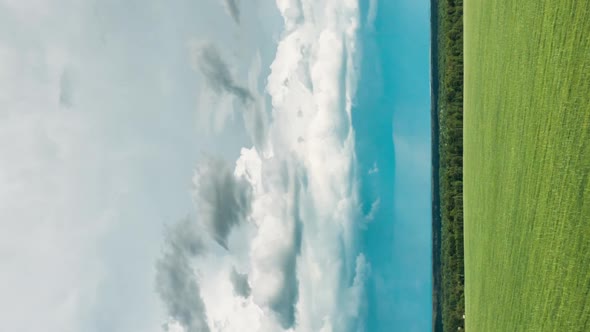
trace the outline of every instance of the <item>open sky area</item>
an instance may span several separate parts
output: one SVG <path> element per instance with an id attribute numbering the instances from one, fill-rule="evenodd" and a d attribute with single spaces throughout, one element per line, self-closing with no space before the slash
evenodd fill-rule
<path id="1" fill-rule="evenodd" d="M 0 287 L 0 322 L 6 331 L 90 332 L 311 331 L 427 331 L 431 329 L 431 208 L 429 0 L 275 0 L 173 0 L 82 0 L 0 0 Z"/>

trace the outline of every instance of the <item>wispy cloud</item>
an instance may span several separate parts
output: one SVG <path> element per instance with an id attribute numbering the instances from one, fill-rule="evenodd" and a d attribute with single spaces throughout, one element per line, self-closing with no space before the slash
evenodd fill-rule
<path id="1" fill-rule="evenodd" d="M 369 0 L 369 5 L 367 14 L 366 19 L 366 24 L 368 28 L 370 31 L 374 30 L 375 26 L 375 21 L 377 17 L 378 9 L 378 1 L 380 0 Z"/>
<path id="2" fill-rule="evenodd" d="M 374 220 L 375 217 L 379 209 L 381 201 L 380 198 L 377 198 L 371 205 L 371 207 L 368 214 L 365 216 L 365 220 L 370 221 Z"/>
<path id="3" fill-rule="evenodd" d="M 379 172 L 379 170 L 378 166 L 376 162 L 374 162 L 373 166 L 368 170 L 368 174 L 370 175 L 375 174 Z"/>
<path id="4" fill-rule="evenodd" d="M 232 18 L 236 24 L 240 24 L 240 15 L 239 0 L 223 0 L 224 5 L 228 13 Z"/>
<path id="5" fill-rule="evenodd" d="M 237 82 L 232 73 L 228 64 L 221 53 L 213 43 L 209 42 L 204 42 L 190 41 L 189 46 L 192 66 L 196 70 L 203 76 L 208 87 L 219 97 L 228 96 L 238 101 L 239 105 L 239 112 L 242 116 L 244 124 L 254 144 L 260 149 L 264 149 L 268 123 L 266 112 L 264 106 L 264 102 L 256 91 L 257 87 L 257 77 L 260 73 L 260 56 L 257 54 L 250 69 L 250 86 L 248 87 Z M 207 113 L 214 112 L 217 110 L 208 108 L 200 111 Z M 227 117 L 221 118 L 222 126 Z"/>
<path id="6" fill-rule="evenodd" d="M 226 93 L 236 97 L 242 103 L 246 105 L 254 101 L 253 93 L 245 87 L 238 84 L 233 77 L 229 68 L 223 57 L 215 45 L 209 42 L 190 42 L 190 46 L 193 64 L 201 73 L 210 87 L 217 93 Z"/>

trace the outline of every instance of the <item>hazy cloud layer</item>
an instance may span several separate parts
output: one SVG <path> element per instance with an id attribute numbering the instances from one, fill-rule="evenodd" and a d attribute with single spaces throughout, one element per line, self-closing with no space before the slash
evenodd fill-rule
<path id="1" fill-rule="evenodd" d="M 212 1 L 151 1 L 144 6 L 134 6 L 130 1 L 56 0 L 26 1 L 0 0 L 0 154 L 4 162 L 0 163 L 0 210 L 2 271 L 0 277 L 0 319 L 3 331 L 37 332 L 158 331 L 172 302 L 162 302 L 154 288 L 154 263 L 160 255 L 160 243 L 156 241 L 162 222 L 175 220 L 193 210 L 187 194 L 195 160 L 204 149 L 214 148 L 216 153 L 234 157 L 244 139 L 244 129 L 235 125 L 231 137 L 212 137 L 195 128 L 195 96 L 184 89 L 196 82 L 186 71 L 189 64 L 184 36 L 207 37 L 215 41 L 237 68 L 248 68 L 258 47 L 266 56 L 272 56 L 272 43 L 263 46 L 278 25 L 278 12 L 262 8 L 275 6 L 273 2 L 259 3 L 255 11 L 242 5 L 243 22 L 249 13 L 248 27 L 238 34 L 249 43 L 235 43 L 236 28 L 219 3 Z M 183 283 L 188 291 L 201 281 L 185 272 L 204 257 L 189 258 L 196 251 L 182 244 L 183 251 L 167 249 L 168 255 L 162 253 L 160 267 L 161 292 L 169 300 Z M 187 323 L 192 314 L 193 327 L 198 329 L 197 309 L 184 314 L 174 308 L 175 314 Z M 239 86 L 256 93 L 239 73 L 233 77 Z M 176 300 L 186 308 L 199 306 L 199 300 Z M 243 108 L 233 95 L 222 93 L 226 99 Z M 225 277 L 230 263 L 220 259 Z M 226 22 L 223 28 L 212 27 L 211 22 Z M 207 245 L 219 251 L 224 250 L 208 241 Z M 245 56 L 232 60 L 235 51 Z M 247 263 L 239 269 L 249 273 Z M 201 235 L 209 241 L 207 231 Z M 249 254 L 245 243 L 244 257 Z"/>

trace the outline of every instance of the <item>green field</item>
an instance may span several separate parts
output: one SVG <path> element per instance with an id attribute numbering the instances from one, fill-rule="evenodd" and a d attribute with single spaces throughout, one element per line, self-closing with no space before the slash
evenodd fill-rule
<path id="1" fill-rule="evenodd" d="M 466 0 L 464 9 L 465 21 L 464 170 L 466 305 L 466 329 L 479 332 L 530 331 L 590 331 L 590 180 L 590 45 L 590 1 L 586 0 L 484 0 Z"/>

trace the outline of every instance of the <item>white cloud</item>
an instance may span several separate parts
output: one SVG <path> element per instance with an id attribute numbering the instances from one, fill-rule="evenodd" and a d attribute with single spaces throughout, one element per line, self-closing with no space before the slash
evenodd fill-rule
<path id="1" fill-rule="evenodd" d="M 250 223 L 237 226 L 228 238 L 226 251 L 210 247 L 207 253 L 194 263 L 197 273 L 210 328 L 218 331 L 363 331 L 366 311 L 365 281 L 369 272 L 369 264 L 360 250 L 359 238 L 364 220 L 359 205 L 354 135 L 351 119 L 351 109 L 355 93 L 359 58 L 356 32 L 359 25 L 359 10 L 357 1 L 296 1 L 278 0 L 277 4 L 285 22 L 285 30 L 272 65 L 266 88 L 272 102 L 272 120 L 269 124 L 263 148 L 243 149 L 236 163 L 235 176 L 245 178 L 252 185 L 251 210 L 246 218 Z M 235 292 L 235 281 L 231 281 L 231 272 L 236 264 L 245 276 L 252 295 L 246 298 Z M 197 214 L 196 221 L 207 220 Z"/>
<path id="2" fill-rule="evenodd" d="M 258 78 L 266 70 L 262 64 L 268 52 L 251 41 L 262 40 L 258 37 L 237 41 L 249 51 L 243 59 L 230 30 L 218 45 L 224 52 L 208 53 L 203 71 L 213 89 L 198 111 L 210 108 L 206 124 L 224 128 L 236 107 L 255 148 L 243 150 L 234 169 L 222 173 L 224 179 L 245 178 L 253 193 L 240 196 L 241 190 L 220 191 L 226 182 L 210 176 L 206 192 L 221 195 L 219 200 L 207 201 L 197 188 L 195 215 L 185 233 L 176 234 L 176 241 L 162 253 L 159 279 L 154 278 L 155 240 L 161 224 L 190 211 L 190 170 L 202 140 L 209 139 L 221 146 L 223 139 L 196 135 L 191 121 L 194 99 L 182 100 L 183 91 L 199 87 L 185 71 L 189 67 L 184 36 L 194 36 L 194 26 L 209 32 L 215 27 L 205 25 L 219 17 L 191 17 L 200 10 L 173 2 L 163 7 L 158 0 L 139 7 L 120 1 L 76 2 L 66 0 L 2 1 L 0 5 L 9 12 L 0 23 L 0 153 L 8 162 L 0 164 L 0 221 L 2 225 L 0 289 L 0 320 L 6 330 L 31 331 L 155 331 L 164 318 L 169 331 L 188 331 L 208 328 L 214 331 L 358 331 L 363 323 L 364 282 L 368 265 L 357 244 L 363 218 L 358 204 L 354 136 L 350 112 L 356 84 L 358 55 L 356 33 L 359 23 L 358 1 L 277 0 L 277 6 L 285 24 L 266 85 L 266 96 L 261 96 Z M 242 6 L 240 32 L 255 34 L 253 6 Z M 221 228 L 215 214 L 225 208 L 239 209 L 250 205 Z M 154 302 L 153 279 L 159 280 L 159 289 L 170 318 Z M 250 288 L 250 296 L 236 293 L 231 270 L 240 271 L 242 289 Z M 220 204 L 232 198 L 237 191 L 238 204 Z M 267 99 L 272 106 L 272 122 L 266 109 Z M 202 248 L 194 240 L 202 237 Z M 221 54 L 225 61 L 214 61 Z"/>
<path id="3" fill-rule="evenodd" d="M 374 220 L 375 217 L 378 210 L 380 206 L 381 201 L 380 198 L 377 198 L 371 205 L 371 207 L 369 213 L 365 216 L 365 220 L 370 221 Z"/>
<path id="4" fill-rule="evenodd" d="M 379 172 L 379 170 L 378 166 L 376 162 L 374 162 L 372 167 L 368 170 L 368 174 L 370 175 L 375 174 Z"/>
<path id="5" fill-rule="evenodd" d="M 186 331 L 181 324 L 176 321 L 172 320 L 166 323 L 165 324 L 165 328 L 166 328 L 168 332 L 186 332 Z"/>
<path id="6" fill-rule="evenodd" d="M 380 0 L 369 0 L 369 5 L 366 20 L 366 24 L 369 30 L 373 30 L 375 28 L 374 26 L 377 15 L 378 9 L 378 1 Z"/>

